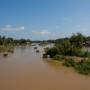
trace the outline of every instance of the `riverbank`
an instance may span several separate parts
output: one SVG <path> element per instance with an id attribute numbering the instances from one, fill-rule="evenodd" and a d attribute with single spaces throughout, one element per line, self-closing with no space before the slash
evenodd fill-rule
<path id="1" fill-rule="evenodd" d="M 90 52 L 87 50 L 83 49 L 85 46 L 85 37 L 80 33 L 76 33 L 78 34 L 73 35 L 69 38 L 68 39 L 64 39 L 61 41 L 57 43 L 55 43 L 54 47 L 45 49 L 45 54 L 43 54 L 43 58 L 47 58 L 48 57 L 53 59 L 54 60 L 62 61 L 64 62 L 63 65 L 68 67 L 72 67 L 78 72 L 81 74 L 89 75 L 90 73 Z"/>

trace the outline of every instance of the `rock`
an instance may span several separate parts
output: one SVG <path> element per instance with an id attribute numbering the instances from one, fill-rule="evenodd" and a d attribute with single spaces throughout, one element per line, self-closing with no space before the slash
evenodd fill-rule
<path id="1" fill-rule="evenodd" d="M 8 56 L 8 53 L 4 53 L 3 56 Z"/>

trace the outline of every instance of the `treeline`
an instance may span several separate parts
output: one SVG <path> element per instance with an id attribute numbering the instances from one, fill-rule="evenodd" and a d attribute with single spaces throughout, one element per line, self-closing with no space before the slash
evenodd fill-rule
<path id="1" fill-rule="evenodd" d="M 43 40 L 39 41 L 41 40 L 32 41 L 32 43 L 38 43 L 44 44 L 48 43 L 46 44 L 51 43 L 57 43 L 57 44 L 62 42 L 63 41 L 68 40 L 72 37 L 64 37 L 66 38 L 61 38 L 54 40 L 45 40 L 41 41 Z M 80 33 L 75 34 L 71 35 L 74 36 L 71 38 L 73 38 L 77 35 L 79 36 L 76 38 L 76 42 L 77 42 L 77 38 L 78 39 L 82 36 L 84 40 L 83 43 L 84 46 L 90 46 L 90 36 L 85 36 Z"/>
<path id="2" fill-rule="evenodd" d="M 55 43 L 55 40 L 35 40 L 37 41 L 32 41 L 32 43 Z"/>
<path id="3" fill-rule="evenodd" d="M 79 39 L 80 37 L 81 36 L 82 36 L 84 40 L 83 43 L 84 46 L 90 46 L 90 36 L 85 36 L 80 33 L 75 34 L 71 35 L 73 36 L 73 38 L 77 35 L 79 36 L 75 39 Z M 54 40 L 55 43 L 60 43 L 65 40 L 69 40 L 71 37 L 70 38 L 66 37 L 67 38 L 62 38 Z M 76 42 L 77 42 L 77 41 L 76 40 Z"/>
<path id="4" fill-rule="evenodd" d="M 67 56 L 78 56 L 82 57 L 86 55 L 86 51 L 85 53 L 81 51 L 83 50 L 81 50 L 82 48 L 85 44 L 86 40 L 85 36 L 84 36 L 80 33 L 78 33 L 73 35 L 69 38 L 61 39 L 60 41 L 56 41 L 55 46 L 52 48 L 48 49 L 48 51 L 46 53 L 50 55 L 50 57 L 54 57 L 55 55 L 59 54 Z"/>
<path id="5" fill-rule="evenodd" d="M 0 36 L 0 45 L 10 45 L 8 44 L 17 45 L 24 45 L 32 43 L 31 42 L 31 40 L 29 39 L 17 39 L 11 38 L 7 38 L 4 36 Z"/>
<path id="6" fill-rule="evenodd" d="M 19 39 L 7 38 L 4 36 L 0 36 L 0 52 L 13 52 L 14 47 L 18 45 L 25 45 L 29 44 L 30 45 L 31 44 L 31 40 L 27 39 Z"/>

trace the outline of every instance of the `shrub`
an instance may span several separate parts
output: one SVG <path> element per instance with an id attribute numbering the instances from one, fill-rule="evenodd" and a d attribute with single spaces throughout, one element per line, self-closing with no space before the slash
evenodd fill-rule
<path id="1" fill-rule="evenodd" d="M 59 54 L 59 52 L 58 48 L 54 47 L 49 49 L 46 51 L 46 54 L 50 56 L 52 59 L 55 55 Z"/>
<path id="2" fill-rule="evenodd" d="M 76 71 L 82 74 L 88 75 L 89 73 L 90 75 L 90 61 L 83 60 L 83 62 L 77 63 L 75 66 Z"/>
<path id="3" fill-rule="evenodd" d="M 63 41 L 59 44 L 56 45 L 59 49 L 60 54 L 64 55 L 68 55 L 70 51 L 71 45 L 69 40 L 65 40 Z"/>
<path id="4" fill-rule="evenodd" d="M 63 60 L 64 58 L 64 56 L 58 54 L 54 56 L 54 60 Z"/>
<path id="5" fill-rule="evenodd" d="M 84 57 L 89 57 L 90 53 L 90 52 L 86 51 L 85 53 L 84 51 Z"/>
<path id="6" fill-rule="evenodd" d="M 74 67 L 76 63 L 75 62 L 73 59 L 66 59 L 63 64 L 68 67 Z"/>

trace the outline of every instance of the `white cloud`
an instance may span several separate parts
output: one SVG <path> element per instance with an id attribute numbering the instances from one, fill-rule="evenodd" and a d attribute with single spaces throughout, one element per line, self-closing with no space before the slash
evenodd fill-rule
<path id="1" fill-rule="evenodd" d="M 0 30 L 4 31 L 9 32 L 21 31 L 25 29 L 25 27 L 23 26 L 18 27 L 14 27 L 11 25 L 6 25 L 5 27 L 1 28 L 0 29 Z"/>
<path id="2" fill-rule="evenodd" d="M 33 34 L 42 35 L 49 35 L 51 33 L 47 30 L 42 30 L 40 31 L 32 31 Z"/>

